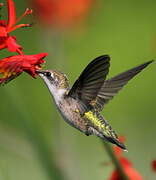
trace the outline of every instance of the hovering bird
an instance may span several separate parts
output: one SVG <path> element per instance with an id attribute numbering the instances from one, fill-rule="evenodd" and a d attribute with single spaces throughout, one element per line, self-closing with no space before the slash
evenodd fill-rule
<path id="1" fill-rule="evenodd" d="M 149 61 L 116 76 L 105 81 L 107 75 L 109 71 L 110 63 L 110 58 L 107 54 L 102 56 L 98 57 L 89 63 L 88 66 L 84 70 L 79 77 L 75 82 L 71 89 L 70 89 L 68 80 L 66 75 L 58 71 L 52 70 L 43 70 L 37 71 L 39 75 L 44 81 L 53 97 L 55 102 L 58 109 L 65 121 L 82 132 L 88 136 L 93 134 L 99 137 L 116 145 L 124 150 L 127 150 L 124 144 L 120 142 L 117 135 L 110 125 L 100 113 L 107 103 L 117 94 L 119 90 L 121 90 L 123 86 L 127 84 L 130 79 L 131 79 L 154 61 Z"/>

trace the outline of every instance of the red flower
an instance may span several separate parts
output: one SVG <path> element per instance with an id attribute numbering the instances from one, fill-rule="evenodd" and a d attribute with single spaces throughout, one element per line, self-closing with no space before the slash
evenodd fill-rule
<path id="1" fill-rule="evenodd" d="M 18 55 L 12 56 L 5 58 L 0 61 L 0 74 L 4 75 L 3 76 L 0 80 L 0 84 L 5 83 L 13 79 L 22 73 L 23 71 L 26 72 L 34 78 L 35 78 L 36 74 L 37 76 L 36 70 L 42 69 L 41 68 L 41 64 L 45 62 L 43 59 L 44 58 L 49 54 L 46 53 L 39 53 L 41 54 L 31 55 Z"/>
<path id="2" fill-rule="evenodd" d="M 152 164 L 152 168 L 155 173 L 156 171 L 156 160 L 153 160 L 151 166 Z"/>
<path id="3" fill-rule="evenodd" d="M 125 173 L 129 179 L 130 180 L 143 180 L 143 179 L 139 173 L 134 169 L 130 161 L 127 159 L 123 157 L 122 156 L 119 160 L 120 163 Z M 124 180 L 120 175 L 118 171 L 118 170 L 115 169 L 112 174 L 109 180 Z"/>
<path id="4" fill-rule="evenodd" d="M 32 2 L 33 8 L 36 9 L 37 14 L 43 23 L 51 25 L 49 24 L 51 24 L 58 27 L 66 27 L 76 24 L 86 16 L 93 2 L 93 0 L 31 0 Z"/>
<path id="5" fill-rule="evenodd" d="M 122 156 L 123 152 L 123 150 L 122 149 L 117 147 L 118 146 L 113 146 L 113 149 L 115 154 L 117 158 L 120 158 Z M 125 137 L 124 136 L 120 136 L 119 139 L 120 142 L 124 143 L 125 141 Z"/>
<path id="6" fill-rule="evenodd" d="M 31 2 L 32 6 L 35 11 L 34 13 L 36 16 L 42 23 L 50 25 L 52 24 L 52 19 L 54 11 L 53 4 L 54 4 L 54 0 L 31 0 Z"/>
<path id="7" fill-rule="evenodd" d="M 115 146 L 114 149 L 114 153 L 116 156 L 121 166 L 122 167 L 125 174 L 129 179 L 130 180 L 143 180 L 143 179 L 137 170 L 134 169 L 132 164 L 128 159 L 124 157 L 122 153 L 123 153 L 119 147 Z M 110 178 L 108 179 L 111 180 L 124 180 L 121 176 L 119 171 L 117 169 L 113 169 L 115 170 L 113 171 Z M 123 142 L 124 142 L 124 137 L 120 137 L 120 141 Z"/>
<path id="8" fill-rule="evenodd" d="M 8 34 L 18 28 L 23 27 L 27 27 L 31 25 L 29 24 L 20 24 L 16 25 L 25 15 L 33 13 L 32 12 L 32 10 L 28 9 L 26 9 L 26 10 L 22 16 L 17 19 L 16 20 L 16 15 L 15 6 L 13 0 L 7 0 L 8 4 L 8 19 L 7 21 L 3 20 L 0 20 L 0 50 L 4 48 L 6 48 L 11 52 L 19 52 L 17 53 L 22 54 L 22 47 L 16 43 L 16 39 L 15 36 L 11 36 Z"/>
<path id="9" fill-rule="evenodd" d="M 14 52 L 19 52 L 17 53 L 22 54 L 22 47 L 18 44 L 16 42 L 16 37 L 14 36 L 8 36 L 6 37 L 0 37 L 0 50 L 6 48 L 9 50 L 7 51 Z"/>

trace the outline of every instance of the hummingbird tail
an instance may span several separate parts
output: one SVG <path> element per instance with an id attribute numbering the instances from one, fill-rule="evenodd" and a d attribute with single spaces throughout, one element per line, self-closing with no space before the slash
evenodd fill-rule
<path id="1" fill-rule="evenodd" d="M 117 139 L 111 137 L 107 137 L 103 135 L 103 138 L 101 135 L 101 138 L 110 142 L 116 145 L 125 151 L 127 151 L 127 149 L 125 145 Z"/>
<path id="2" fill-rule="evenodd" d="M 96 111 L 95 112 L 89 111 L 85 113 L 85 117 L 87 120 L 91 120 L 89 121 L 90 125 L 91 123 L 93 124 L 89 126 L 88 130 L 89 134 L 93 134 L 99 137 L 100 137 L 100 138 L 112 143 L 113 144 L 117 145 L 117 146 L 126 151 L 127 151 L 126 147 L 125 146 L 122 142 L 120 142 L 117 135 L 110 125 L 108 123 L 100 113 Z"/>
<path id="3" fill-rule="evenodd" d="M 90 126 L 89 130 L 91 134 L 94 134 L 99 137 L 103 140 L 104 140 L 116 145 L 122 149 L 122 150 L 127 151 L 127 149 L 125 145 L 121 142 L 119 140 L 116 134 L 112 129 L 111 134 L 113 135 L 110 136 L 104 135 L 104 133 L 97 131 L 95 128 L 91 127 Z M 111 127 L 110 125 L 109 127 Z"/>

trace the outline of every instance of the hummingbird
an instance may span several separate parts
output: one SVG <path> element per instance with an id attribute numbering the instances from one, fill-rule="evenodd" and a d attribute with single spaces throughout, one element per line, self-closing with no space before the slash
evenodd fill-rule
<path id="1" fill-rule="evenodd" d="M 108 75 L 110 64 L 110 59 L 109 55 L 103 55 L 96 58 L 90 62 L 80 75 L 71 88 L 70 89 L 69 82 L 67 77 L 64 73 L 54 70 L 37 70 L 38 75 L 42 78 L 49 90 L 53 98 L 58 110 L 61 114 L 64 120 L 69 124 L 83 133 L 88 136 L 93 134 L 99 137 L 104 140 L 116 145 L 122 149 L 127 150 L 125 145 L 120 141 L 116 133 L 111 126 L 107 121 L 100 113 L 108 102 L 127 84 L 130 79 L 131 79 L 154 61 L 152 60 L 144 63 L 140 65 L 122 73 L 112 78 L 106 80 L 106 76 Z"/>

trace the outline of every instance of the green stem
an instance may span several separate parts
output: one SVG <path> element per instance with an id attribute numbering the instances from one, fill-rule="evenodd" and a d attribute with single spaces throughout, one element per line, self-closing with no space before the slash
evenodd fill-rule
<path id="1" fill-rule="evenodd" d="M 129 180 L 129 179 L 125 173 L 120 163 L 116 157 L 110 145 L 106 142 L 102 140 L 102 142 L 106 151 L 111 159 L 113 163 L 114 164 L 116 169 L 117 169 L 119 173 L 122 178 L 122 180 Z"/>

